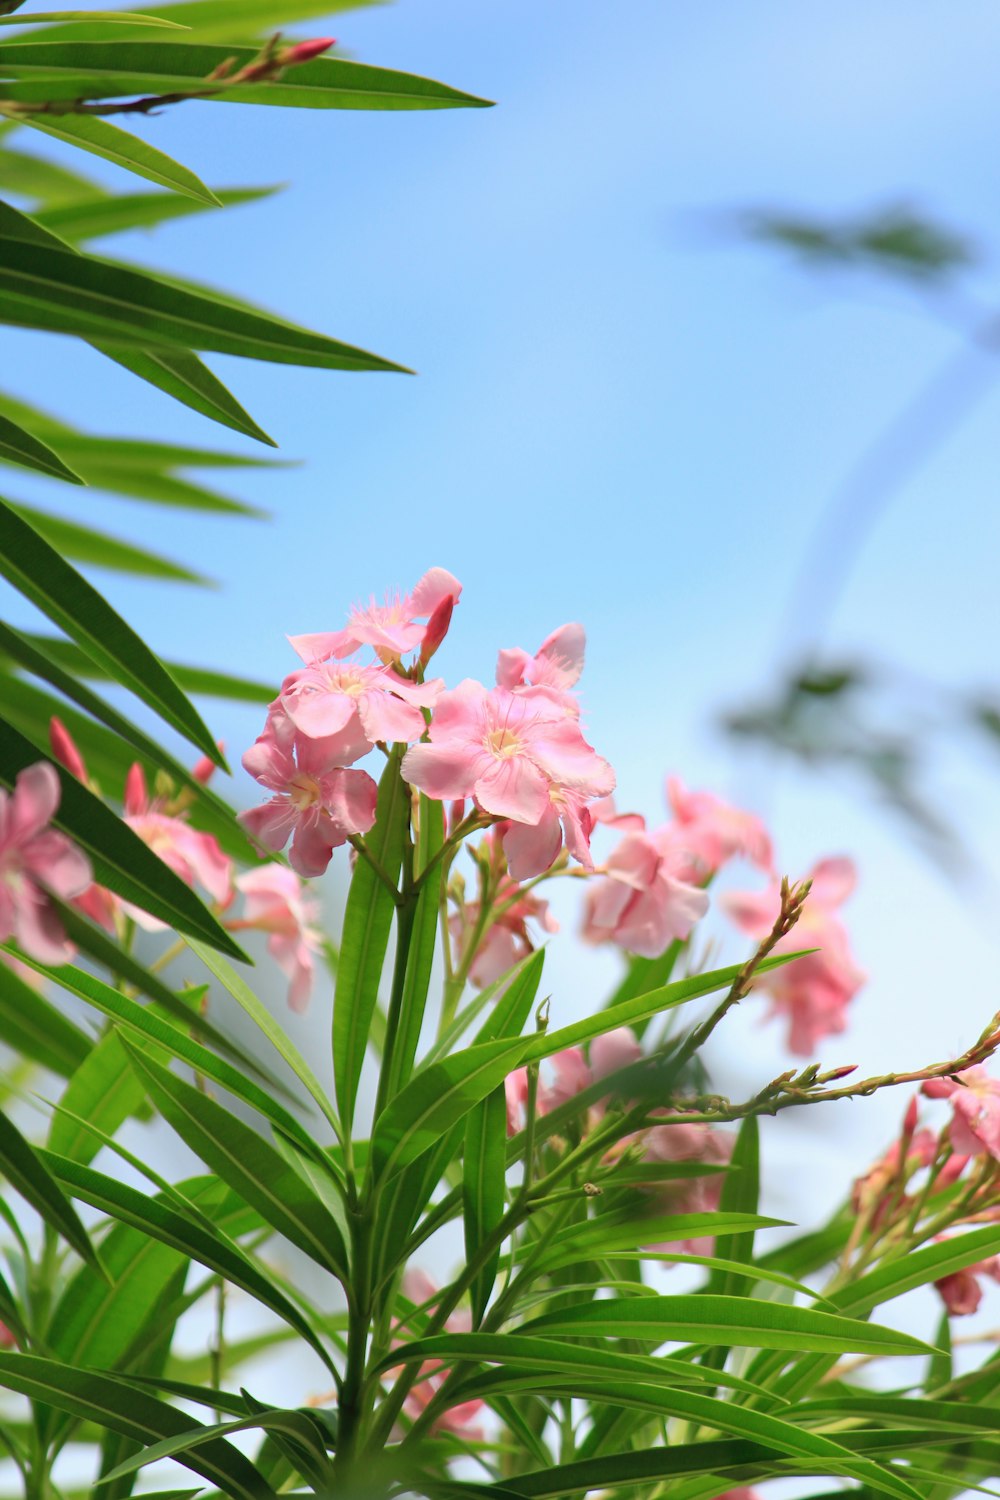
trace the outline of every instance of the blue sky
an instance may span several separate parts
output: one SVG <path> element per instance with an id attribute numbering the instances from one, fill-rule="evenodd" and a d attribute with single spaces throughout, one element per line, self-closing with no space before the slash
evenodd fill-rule
<path id="1" fill-rule="evenodd" d="M 870 980 L 848 1037 L 827 1042 L 822 1057 L 877 1069 L 925 1062 L 966 1045 L 999 1001 L 982 976 L 996 971 L 996 886 L 973 898 L 946 885 L 856 789 L 738 759 L 713 726 L 719 710 L 770 682 L 795 571 L 831 487 L 961 338 L 911 293 L 873 279 L 817 278 L 720 231 L 725 213 L 761 205 L 836 217 L 906 202 L 971 235 L 985 250 L 969 290 L 989 302 L 999 244 L 996 69 L 1000 14 L 988 0 L 916 8 L 905 0 L 688 6 L 641 0 L 616 8 L 558 0 L 406 0 L 336 17 L 329 28 L 351 56 L 427 74 L 498 101 L 494 110 L 385 115 L 269 111 L 194 104 L 142 124 L 145 133 L 216 186 L 290 182 L 288 191 L 262 204 L 108 242 L 107 251 L 221 285 L 286 315 L 415 367 L 419 377 L 339 375 L 216 359 L 214 366 L 301 468 L 239 480 L 238 493 L 274 511 L 271 524 L 220 522 L 78 494 L 58 496 L 63 507 L 215 573 L 225 587 L 208 593 L 102 579 L 108 595 L 164 655 L 276 679 L 293 664 L 283 634 L 338 627 L 348 602 L 444 564 L 466 589 L 441 665 L 449 678 L 490 675 L 499 645 L 535 646 L 556 623 L 580 618 L 591 636 L 584 697 L 590 736 L 618 767 L 621 801 L 657 816 L 666 771 L 766 807 L 791 875 L 825 853 L 854 853 L 863 881 L 847 915 Z M 875 529 L 838 604 L 828 643 L 895 661 L 919 677 L 961 683 L 997 678 L 997 392 L 992 392 L 901 492 Z M 5 387 L 91 429 L 227 445 L 226 435 L 67 342 L 6 333 Z M 937 764 L 933 787 L 989 864 L 1000 823 L 994 764 L 956 749 Z M 718 1053 L 719 1078 L 736 1092 L 785 1066 L 775 1030 L 757 1028 L 758 1004 Z M 838 1116 L 837 1138 L 856 1153 L 879 1144 L 902 1105 L 874 1102 Z M 553 950 L 553 990 L 570 1013 L 596 971 L 566 944 Z M 256 733 L 256 716 L 210 704 L 211 722 L 235 753 Z M 795 1123 L 820 1152 L 836 1150 L 812 1123 Z M 4 475 L 16 499 L 43 489 Z"/>

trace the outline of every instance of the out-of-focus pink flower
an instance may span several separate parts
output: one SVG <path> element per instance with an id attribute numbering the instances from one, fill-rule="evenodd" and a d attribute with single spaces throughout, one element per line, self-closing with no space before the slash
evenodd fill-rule
<path id="1" fill-rule="evenodd" d="M 226 923 L 233 930 L 250 928 L 268 933 L 268 950 L 290 981 L 288 1002 L 292 1010 L 304 1013 L 312 989 L 315 967 L 313 955 L 322 950 L 322 934 L 312 923 L 319 913 L 319 904 L 307 895 L 300 877 L 292 870 L 274 863 L 240 874 L 235 884 L 245 899 L 242 919 Z"/>
<path id="2" fill-rule="evenodd" d="M 704 1123 L 672 1123 L 651 1128 L 642 1137 L 646 1159 L 652 1162 L 696 1162 L 708 1165 L 724 1165 L 730 1161 L 736 1138 Z M 657 1185 L 654 1190 L 658 1212 L 664 1215 L 699 1214 L 718 1210 L 725 1173 L 713 1172 L 705 1175 Z M 662 1243 L 650 1246 L 669 1257 L 669 1252 L 699 1255 L 712 1255 L 714 1246 L 714 1236 L 699 1236 L 683 1241 Z"/>
<path id="3" fill-rule="evenodd" d="M 526 1067 L 522 1067 L 511 1072 L 505 1079 L 505 1087 L 507 1126 L 507 1135 L 513 1138 L 526 1124 L 526 1108 L 528 1096 L 528 1075 Z"/>
<path id="4" fill-rule="evenodd" d="M 341 631 L 289 637 L 293 647 L 305 661 L 320 661 L 330 657 L 342 660 L 363 645 L 373 647 L 383 662 L 390 663 L 423 644 L 428 626 L 419 623 L 420 617 L 433 617 L 446 598 L 457 604 L 463 587 L 446 569 L 435 567 L 424 574 L 409 595 L 387 595 L 381 605 L 372 597 L 366 606 L 355 606 L 349 613 L 347 627 Z"/>
<path id="5" fill-rule="evenodd" d="M 422 710 L 433 706 L 443 685 L 439 679 L 423 684 L 410 683 L 390 667 L 329 660 L 314 662 L 288 676 L 282 685 L 279 703 L 301 735 L 327 741 L 329 754 L 341 765 L 353 762 L 379 742 L 405 742 L 421 738 L 426 726 Z"/>
<path id="6" fill-rule="evenodd" d="M 608 795 L 591 803 L 589 809 L 594 826 L 602 824 L 622 832 L 646 832 L 646 821 L 641 813 L 619 813 L 614 798 Z"/>
<path id="7" fill-rule="evenodd" d="M 23 769 L 17 776 L 13 793 L 0 790 L 0 942 L 13 937 L 28 956 L 48 965 L 65 963 L 73 952 L 51 901 L 52 895 L 67 901 L 79 896 L 91 882 L 90 864 L 83 852 L 65 835 L 49 827 L 60 801 L 60 781 L 54 768 L 45 761 Z"/>
<path id="8" fill-rule="evenodd" d="M 74 778 L 89 786 L 89 780 L 84 760 L 80 751 L 67 728 L 57 716 L 51 716 L 49 726 L 49 739 L 53 755 Z"/>
<path id="9" fill-rule="evenodd" d="M 419 1377 L 405 1399 L 403 1410 L 413 1420 L 419 1417 L 437 1394 L 447 1377 L 447 1368 L 437 1361 L 428 1361 L 420 1366 Z M 484 1406 L 483 1400 L 476 1399 L 455 1405 L 442 1413 L 433 1424 L 431 1431 L 448 1431 L 473 1441 L 481 1439 L 482 1431 L 474 1421 Z M 402 1284 L 404 1294 L 414 1305 L 424 1309 L 425 1315 L 434 1309 L 425 1305 L 437 1298 L 438 1288 L 426 1272 L 411 1268 L 405 1273 Z M 467 1310 L 457 1309 L 446 1319 L 445 1328 L 448 1332 L 459 1333 L 471 1331 L 471 1316 Z M 394 1347 L 403 1341 L 396 1339 Z"/>
<path id="10" fill-rule="evenodd" d="M 594 1038 L 589 1047 L 589 1062 L 594 1081 L 598 1082 L 617 1072 L 626 1068 L 639 1061 L 643 1055 L 643 1050 L 631 1028 L 624 1026 Z"/>
<path id="11" fill-rule="evenodd" d="M 125 821 L 162 861 L 190 886 L 201 885 L 213 900 L 224 907 L 232 896 L 232 862 L 223 852 L 214 836 L 195 829 L 181 817 L 166 812 L 162 800 L 150 798 L 142 766 L 135 762 L 127 774 L 124 795 Z M 164 924 L 139 908 L 123 902 L 123 907 L 141 927 L 149 931 L 163 930 Z"/>
<path id="12" fill-rule="evenodd" d="M 708 895 L 686 881 L 677 871 L 684 868 L 669 838 L 662 832 L 657 834 L 627 832 L 606 863 L 606 878 L 588 886 L 583 937 L 593 943 L 612 941 L 631 952 L 651 959 L 663 953 L 673 939 L 685 939 L 708 908 Z"/>
<path id="13" fill-rule="evenodd" d="M 590 1086 L 593 1081 L 593 1076 L 582 1050 L 576 1047 L 571 1047 L 555 1054 L 549 1059 L 550 1077 L 548 1081 L 540 1080 L 538 1095 L 538 1114 L 548 1114 Z"/>
<path id="14" fill-rule="evenodd" d="M 994 1256 L 936 1280 L 934 1284 L 942 1299 L 949 1316 L 961 1316 L 973 1314 L 978 1310 L 983 1295 L 979 1277 L 987 1277 L 1000 1282 L 1000 1256 Z M 949 1237 L 936 1236 L 940 1241 Z"/>
<path id="15" fill-rule="evenodd" d="M 737 855 L 743 857 L 770 874 L 773 869 L 773 852 L 770 838 L 760 817 L 728 804 L 709 792 L 690 792 L 676 776 L 667 780 L 667 796 L 675 821 L 671 829 L 677 847 L 690 855 L 691 867 L 685 878 L 698 884 Z"/>
<path id="16" fill-rule="evenodd" d="M 488 689 L 468 678 L 455 689 L 442 694 L 435 709 L 427 742 L 410 747 L 402 762 L 402 777 L 438 801 L 473 797 L 481 810 L 512 825 L 502 836 L 511 876 L 519 882 L 544 872 L 558 854 L 564 830 L 568 849 L 588 865 L 590 822 L 586 800 L 607 795 L 614 787 L 614 772 L 584 739 L 577 721 L 547 690 L 531 687 L 515 692 L 502 688 Z"/>
<path id="17" fill-rule="evenodd" d="M 118 897 L 106 888 L 94 883 L 73 900 L 73 906 L 113 936 L 117 930 L 117 914 L 122 908 L 122 903 Z M 96 789 L 89 776 L 84 759 L 70 732 L 58 717 L 51 716 L 49 730 L 50 743 L 54 757 L 78 780 L 92 791 Z"/>
<path id="18" fill-rule="evenodd" d="M 577 623 L 569 623 L 560 627 L 549 635 L 534 656 L 521 648 L 504 649 L 499 652 L 496 673 L 497 686 L 512 690 L 527 686 L 534 686 L 552 689 L 558 694 L 567 694 L 580 678 L 584 663 L 586 639 L 584 627 Z M 574 701 L 573 712 L 579 712 Z"/>
<path id="19" fill-rule="evenodd" d="M 933 1098 L 949 1098 L 954 1112 L 950 1127 L 950 1136 L 956 1151 L 969 1155 L 987 1154 L 1000 1161 L 1000 1081 L 991 1079 L 983 1066 L 974 1066 L 950 1078 L 929 1079 L 923 1085 L 923 1094 Z"/>
<path id="20" fill-rule="evenodd" d="M 558 921 L 550 914 L 548 903 L 530 891 L 521 891 L 517 883 L 506 877 L 499 882 L 495 905 L 506 907 L 488 928 L 476 952 L 469 973 L 469 978 L 476 987 L 484 988 L 495 981 L 534 950 L 535 945 L 527 926 L 528 921 L 535 921 L 543 931 L 551 933 L 558 931 Z M 469 903 L 451 918 L 449 925 L 457 957 L 461 956 L 469 935 L 475 928 L 480 912 L 479 903 Z"/>
<path id="21" fill-rule="evenodd" d="M 328 866 L 334 848 L 344 844 L 350 835 L 368 832 L 375 820 L 377 785 L 366 772 L 342 767 L 330 758 L 330 741 L 296 734 L 295 725 L 279 703 L 272 706 L 264 732 L 242 758 L 244 767 L 254 778 L 276 795 L 260 807 L 238 814 L 238 820 L 262 846 L 276 853 L 292 838 L 289 858 L 294 870 L 306 878 L 321 875 Z"/>
<path id="22" fill-rule="evenodd" d="M 768 992 L 773 999 L 771 1014 L 782 1013 L 790 1019 L 788 1045 L 793 1054 L 809 1056 L 822 1036 L 845 1031 L 847 1006 L 867 978 L 853 960 L 846 931 L 835 913 L 854 888 L 856 874 L 853 862 L 847 858 L 829 858 L 818 863 L 811 873 L 812 886 L 795 928 L 774 947 L 776 955 L 814 947 L 817 951 L 762 976 L 754 986 Z M 723 909 L 745 933 L 759 940 L 769 933 L 781 907 L 777 881 L 760 893 L 733 893 L 722 897 Z"/>
<path id="23" fill-rule="evenodd" d="M 12 1348 L 16 1346 L 16 1340 L 15 1336 L 5 1323 L 0 1322 L 0 1348 Z"/>

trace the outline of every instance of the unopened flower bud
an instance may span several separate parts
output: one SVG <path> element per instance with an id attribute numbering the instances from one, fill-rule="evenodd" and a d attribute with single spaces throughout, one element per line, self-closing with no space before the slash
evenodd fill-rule
<path id="1" fill-rule="evenodd" d="M 456 601 L 455 595 L 449 593 L 442 598 L 432 612 L 425 628 L 419 662 L 421 669 L 426 666 L 442 643 L 449 629 Z"/>
<path id="2" fill-rule="evenodd" d="M 57 717 L 53 716 L 50 720 L 50 743 L 53 755 L 74 777 L 83 783 L 87 782 L 86 768 L 79 750 L 65 726 Z"/>
<path id="3" fill-rule="evenodd" d="M 910 1100 L 904 1117 L 903 1128 L 903 1134 L 906 1138 L 912 1136 L 916 1128 L 918 1122 L 919 1106 L 917 1095 L 913 1095 Z"/>
<path id="4" fill-rule="evenodd" d="M 305 40 L 281 51 L 276 59 L 280 67 L 292 66 L 305 63 L 326 52 L 335 44 L 335 38 L 321 38 L 319 39 Z"/>
<path id="5" fill-rule="evenodd" d="M 192 768 L 192 775 L 194 779 L 203 784 L 207 784 L 216 769 L 215 762 L 206 755 L 200 758 Z M 219 740 L 218 745 L 220 753 L 224 752 L 224 743 Z"/>
<path id="6" fill-rule="evenodd" d="M 937 1189 L 943 1189 L 950 1186 L 957 1181 L 971 1158 L 967 1155 L 952 1154 L 946 1161 L 937 1175 L 936 1184 Z"/>

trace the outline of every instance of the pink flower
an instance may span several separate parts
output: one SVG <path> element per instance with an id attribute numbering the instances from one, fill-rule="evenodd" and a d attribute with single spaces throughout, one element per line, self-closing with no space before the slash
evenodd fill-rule
<path id="1" fill-rule="evenodd" d="M 313 954 L 322 950 L 322 933 L 311 924 L 319 911 L 318 903 L 307 896 L 302 882 L 295 872 L 281 865 L 271 864 L 240 874 L 235 884 L 245 898 L 243 919 L 226 924 L 232 929 L 256 929 L 269 933 L 267 949 L 290 980 L 288 1003 L 293 1011 L 305 1012 L 313 983 L 315 966 Z"/>
<path id="2" fill-rule="evenodd" d="M 855 1180 L 852 1192 L 852 1205 L 855 1212 L 869 1214 L 873 1226 L 882 1223 L 889 1209 L 894 1206 L 910 1207 L 910 1199 L 903 1195 L 903 1188 L 911 1176 L 920 1169 L 929 1167 L 935 1159 L 938 1149 L 938 1139 L 929 1129 L 920 1129 L 892 1143 L 880 1159 L 870 1167 L 864 1175 Z"/>
<path id="3" fill-rule="evenodd" d="M 70 900 L 84 892 L 92 878 L 88 859 L 65 835 L 48 826 L 60 803 L 60 782 L 54 767 L 43 761 L 23 769 L 17 776 L 13 793 L 0 790 L 0 942 L 14 938 L 28 956 L 46 964 L 64 964 L 75 950 L 67 940 L 50 897 Z"/>
<path id="4" fill-rule="evenodd" d="M 576 720 L 563 705 L 541 688 L 489 690 L 468 678 L 455 689 L 442 694 L 434 712 L 427 742 L 411 747 L 402 761 L 402 776 L 413 785 L 439 801 L 473 797 L 481 810 L 512 825 L 502 836 L 511 876 L 519 881 L 544 873 L 558 854 L 565 834 L 568 849 L 588 866 L 590 823 L 585 801 L 608 794 L 614 787 L 614 772 L 584 739 Z"/>
<path id="5" fill-rule="evenodd" d="M 584 627 L 576 622 L 562 626 L 548 636 L 534 657 L 521 648 L 504 649 L 499 652 L 496 671 L 497 686 L 512 690 L 527 686 L 545 687 L 568 697 L 569 691 L 578 681 L 583 669 L 586 641 Z M 573 713 L 579 712 L 574 700 L 570 700 L 573 705 Z"/>
<path id="6" fill-rule="evenodd" d="M 426 729 L 422 708 L 433 707 L 443 685 L 439 679 L 422 685 L 406 680 L 389 667 L 328 660 L 312 662 L 287 677 L 282 685 L 279 703 L 301 735 L 328 741 L 329 754 L 341 765 L 353 762 L 379 742 L 390 743 L 419 739 Z"/>
<path id="7" fill-rule="evenodd" d="M 410 594 L 387 596 L 381 605 L 372 597 L 367 606 L 355 606 L 349 614 L 347 627 L 341 631 L 290 637 L 294 650 L 307 661 L 318 661 L 330 657 L 342 659 L 364 645 L 372 646 L 385 664 L 397 661 L 402 655 L 423 645 L 429 625 L 418 624 L 419 617 L 432 617 L 449 598 L 454 606 L 461 594 L 462 585 L 444 568 L 431 568 L 419 581 Z"/>
<path id="8" fill-rule="evenodd" d="M 589 1060 L 594 1081 L 600 1081 L 638 1062 L 643 1057 L 643 1050 L 630 1027 L 624 1026 L 594 1038 L 589 1047 Z"/>
<path id="9" fill-rule="evenodd" d="M 403 1409 L 413 1421 L 419 1417 L 437 1394 L 447 1377 L 447 1368 L 437 1361 L 428 1361 L 420 1366 L 419 1378 L 406 1397 Z M 473 1421 L 485 1405 L 482 1400 L 474 1399 L 454 1406 L 444 1411 L 433 1423 L 431 1431 L 449 1431 L 474 1441 L 482 1438 L 482 1431 Z M 433 1301 L 437 1298 L 438 1288 L 426 1273 L 418 1269 L 408 1269 L 402 1282 L 404 1295 L 417 1307 L 421 1307 L 426 1315 L 433 1311 Z M 457 1308 L 447 1319 L 444 1326 L 447 1332 L 462 1333 L 471 1331 L 471 1317 L 468 1311 Z M 405 1326 L 405 1318 L 397 1326 Z"/>
<path id="10" fill-rule="evenodd" d="M 665 830 L 654 834 L 627 832 L 607 862 L 606 878 L 588 887 L 583 936 L 592 943 L 612 941 L 631 952 L 649 958 L 660 956 L 674 939 L 685 939 L 708 908 L 708 896 L 681 876 L 684 865 Z"/>
<path id="11" fill-rule="evenodd" d="M 669 777 L 667 783 L 668 800 L 674 815 L 673 836 L 678 847 L 691 856 L 692 866 L 686 877 L 692 883 L 699 883 L 737 855 L 746 858 L 766 872 L 772 873 L 773 859 L 771 840 L 761 820 L 755 815 L 732 806 L 708 792 L 689 792 L 678 777 Z"/>
<path id="12" fill-rule="evenodd" d="M 526 1067 L 522 1067 L 511 1072 L 505 1079 L 505 1089 L 507 1124 L 507 1133 L 511 1138 L 524 1128 L 526 1120 L 526 1110 L 528 1095 L 528 1075 Z"/>
<path id="13" fill-rule="evenodd" d="M 971 1265 L 937 1280 L 934 1285 L 941 1296 L 949 1316 L 961 1316 L 973 1314 L 978 1310 L 982 1297 L 982 1291 L 978 1277 L 989 1277 L 995 1281 L 1000 1281 L 1000 1257 L 994 1256 L 981 1262 Z M 948 1236 L 936 1236 L 939 1241 Z"/>
<path id="14" fill-rule="evenodd" d="M 929 1079 L 923 1085 L 922 1093 L 933 1098 L 949 1098 L 954 1112 L 950 1128 L 951 1141 L 957 1152 L 969 1155 L 987 1154 L 1000 1161 L 1000 1081 L 991 1079 L 983 1066 L 974 1066 L 950 1078 Z"/>
<path id="15" fill-rule="evenodd" d="M 239 814 L 237 818 L 258 842 L 273 853 L 282 849 L 291 837 L 290 863 L 305 878 L 322 874 L 328 866 L 334 848 L 344 844 L 350 835 L 368 832 L 375 820 L 377 788 L 372 778 L 361 770 L 345 769 L 331 758 L 330 745 L 337 751 L 337 738 L 324 740 L 296 734 L 295 725 L 278 702 L 271 707 L 264 732 L 242 758 L 245 769 L 275 795 L 262 806 Z"/>
<path id="16" fill-rule="evenodd" d="M 724 1165 L 730 1161 L 736 1137 L 701 1123 L 673 1123 L 651 1128 L 644 1135 L 645 1156 L 649 1162 L 696 1162 L 708 1165 Z M 657 1186 L 654 1190 L 659 1214 L 670 1215 L 712 1213 L 718 1209 L 725 1173 L 715 1172 Z M 698 1255 L 712 1255 L 714 1247 L 714 1236 L 703 1235 L 692 1239 L 657 1244 L 650 1247 L 668 1255 L 670 1251 Z"/>
<path id="17" fill-rule="evenodd" d="M 593 1076 L 582 1050 L 574 1046 L 553 1055 L 549 1061 L 552 1076 L 550 1082 L 540 1082 L 538 1094 L 538 1114 L 548 1114 L 589 1087 L 593 1081 Z"/>
<path id="18" fill-rule="evenodd" d="M 213 900 L 224 907 L 232 896 L 232 862 L 223 852 L 214 836 L 195 829 L 182 818 L 166 811 L 166 803 L 161 799 L 150 799 L 142 766 L 135 762 L 127 774 L 124 793 L 125 821 L 162 861 L 190 886 L 201 885 Z M 128 903 L 122 906 L 142 928 L 149 931 L 163 930 L 162 922 Z"/>
<path id="19" fill-rule="evenodd" d="M 784 1013 L 790 1020 L 788 1046 L 795 1055 L 810 1055 L 821 1037 L 842 1032 L 846 1027 L 846 1008 L 867 977 L 853 961 L 846 931 L 834 913 L 852 892 L 857 874 L 852 861 L 846 858 L 829 858 L 818 863 L 811 873 L 812 887 L 795 928 L 773 949 L 776 955 L 814 947 L 817 951 L 765 975 L 755 984 L 772 995 L 771 1014 Z M 721 898 L 725 911 L 745 933 L 759 940 L 769 932 L 781 906 L 777 881 L 761 893 L 734 893 Z"/>
<path id="20" fill-rule="evenodd" d="M 516 882 L 504 877 L 499 884 L 494 904 L 506 907 L 491 923 L 476 952 L 469 973 L 472 983 L 479 988 L 484 988 L 495 981 L 534 950 L 535 945 L 527 926 L 528 921 L 536 921 L 543 931 L 551 933 L 558 931 L 558 922 L 551 916 L 547 902 L 528 891 L 522 891 Z M 451 918 L 449 925 L 457 957 L 461 957 L 469 935 L 474 929 L 479 918 L 479 903 L 469 903 Z"/>

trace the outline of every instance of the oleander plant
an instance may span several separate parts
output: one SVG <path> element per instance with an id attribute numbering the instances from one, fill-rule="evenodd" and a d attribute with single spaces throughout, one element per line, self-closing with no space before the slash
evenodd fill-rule
<path id="1" fill-rule="evenodd" d="M 279 688 L 158 657 L 79 570 L 94 567 L 191 582 L 189 569 L 59 512 L 67 484 L 201 512 L 243 509 L 187 472 L 256 463 L 241 453 L 92 434 L 4 392 L 0 400 L 0 463 L 50 482 L 54 509 L 0 497 L 0 574 L 54 627 L 46 635 L 0 623 L 0 1494 L 46 1500 L 307 1494 L 355 1499 L 542 1500 L 593 1494 L 667 1500 L 878 1493 L 909 1500 L 987 1493 L 1000 1470 L 1000 1370 L 995 1337 L 951 1336 L 1000 1278 L 1000 1081 L 988 1071 L 1000 1037 L 996 1015 L 960 1056 L 873 1078 L 810 1061 L 821 1039 L 844 1032 L 864 979 L 841 915 L 856 873 L 842 854 L 787 873 L 760 818 L 670 776 L 663 823 L 631 810 L 576 695 L 586 648 L 582 625 L 560 625 L 536 650 L 504 645 L 475 681 L 439 677 L 463 587 L 443 566 L 289 640 L 289 672 Z M 32 10 L 0 0 L 0 237 L 0 322 L 71 338 L 248 441 L 271 441 L 201 358 L 212 352 L 345 371 L 399 367 L 217 292 L 91 252 L 90 241 L 245 201 L 256 191 L 215 189 L 112 119 L 201 105 L 381 109 L 474 108 L 487 102 L 440 83 L 338 57 L 329 38 L 288 38 L 282 28 L 338 10 L 332 0 L 172 0 L 147 12 Z M 900 1127 L 818 1225 L 781 1222 L 760 1211 L 762 1117 L 901 1088 Z M 745 1099 L 713 1087 L 711 1044 L 740 1005 L 772 1018 L 778 1062 Z M 259 702 L 262 732 L 241 757 L 258 802 L 238 813 L 212 784 L 226 761 L 191 697 Z M 563 942 L 546 887 L 559 880 L 579 943 L 621 955 L 613 992 L 601 993 L 584 958 L 571 993 L 544 980 L 547 948 Z M 267 997 L 279 975 L 292 1013 L 308 1009 L 329 1042 L 307 1056 Z M 69 145 L 144 179 L 142 191 L 112 191 L 66 162 Z M 347 890 L 342 922 L 324 931 L 314 885 L 332 865 Z M 280 1405 L 257 1384 L 261 1358 L 281 1361 Z M 741 961 L 720 969 L 708 959 L 726 932 Z M 923 1305 L 921 1338 L 895 1305 Z M 161 726 L 190 744 L 191 755 L 166 749 Z M 58 158 L 31 147 L 36 135 L 60 141 Z"/>

